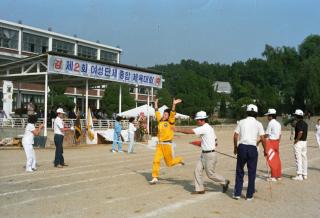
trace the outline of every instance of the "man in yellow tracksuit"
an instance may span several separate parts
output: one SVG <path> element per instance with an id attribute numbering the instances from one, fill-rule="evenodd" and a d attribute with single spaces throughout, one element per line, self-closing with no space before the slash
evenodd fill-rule
<path id="1" fill-rule="evenodd" d="M 158 180 L 160 168 L 160 161 L 163 157 L 168 168 L 169 167 L 179 164 L 184 165 L 181 157 L 173 157 L 172 152 L 172 145 L 174 134 L 173 128 L 175 123 L 175 110 L 176 104 L 183 102 L 181 99 L 174 99 L 173 102 L 172 110 L 168 109 L 165 110 L 162 117 L 158 109 L 158 99 L 155 99 L 155 107 L 156 113 L 155 113 L 158 124 L 158 143 L 156 149 L 155 155 L 154 155 L 152 175 L 153 179 L 150 182 L 150 184 L 157 184 Z"/>

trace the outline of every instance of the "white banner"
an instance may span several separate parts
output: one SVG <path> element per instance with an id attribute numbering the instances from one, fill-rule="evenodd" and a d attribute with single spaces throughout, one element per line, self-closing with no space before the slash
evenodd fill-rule
<path id="1" fill-rule="evenodd" d="M 65 57 L 58 56 L 52 55 L 48 55 L 48 73 L 62 74 L 76 76 L 98 79 L 117 82 L 149 87 L 162 88 L 162 76 L 155 74 L 143 72 L 122 67 L 113 66 L 105 64 L 98 63 Z"/>

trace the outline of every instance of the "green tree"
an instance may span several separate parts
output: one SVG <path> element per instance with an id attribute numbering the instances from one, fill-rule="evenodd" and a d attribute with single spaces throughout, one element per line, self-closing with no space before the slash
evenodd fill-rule
<path id="1" fill-rule="evenodd" d="M 102 109 L 105 109 L 108 115 L 109 114 L 110 115 L 114 113 L 118 113 L 119 103 L 119 89 L 120 85 L 115 83 L 112 83 L 107 85 L 107 87 L 104 92 L 104 96 L 102 97 L 101 104 Z M 123 111 L 133 108 L 135 106 L 135 102 L 134 97 L 130 95 L 129 90 L 129 86 L 127 85 L 122 84 L 121 86 L 122 90 L 122 104 L 121 106 Z"/>

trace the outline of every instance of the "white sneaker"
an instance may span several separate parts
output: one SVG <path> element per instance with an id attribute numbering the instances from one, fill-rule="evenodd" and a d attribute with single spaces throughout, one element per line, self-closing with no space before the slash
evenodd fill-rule
<path id="1" fill-rule="evenodd" d="M 277 179 L 273 177 L 269 177 L 268 179 L 267 177 L 267 181 L 272 182 L 276 182 L 277 180 Z"/>
<path id="2" fill-rule="evenodd" d="M 240 196 L 237 196 L 233 195 L 232 198 L 236 200 L 240 199 Z"/>
<path id="3" fill-rule="evenodd" d="M 294 177 L 292 177 L 292 180 L 301 181 L 303 181 L 303 179 L 302 175 L 298 175 Z"/>
<path id="4" fill-rule="evenodd" d="M 29 170 L 26 170 L 26 172 L 35 172 L 31 169 L 27 169 Z"/>
<path id="5" fill-rule="evenodd" d="M 116 153 L 116 151 L 115 150 L 111 150 L 112 153 Z"/>
<path id="6" fill-rule="evenodd" d="M 120 150 L 119 149 L 118 153 L 122 153 L 124 151 Z"/>
<path id="7" fill-rule="evenodd" d="M 156 178 L 154 178 L 150 181 L 148 182 L 152 185 L 153 185 L 158 183 L 158 179 Z"/>
<path id="8" fill-rule="evenodd" d="M 305 175 L 303 175 L 303 180 L 307 180 L 307 176 Z"/>
<path id="9" fill-rule="evenodd" d="M 255 198 L 253 197 L 249 198 L 246 198 L 247 201 L 251 201 Z"/>

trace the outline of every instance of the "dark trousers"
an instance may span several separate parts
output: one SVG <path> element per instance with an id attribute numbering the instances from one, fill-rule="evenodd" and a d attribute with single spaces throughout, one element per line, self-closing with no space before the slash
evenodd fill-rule
<path id="1" fill-rule="evenodd" d="M 253 145 L 249 145 L 239 144 L 238 148 L 237 149 L 237 158 L 236 175 L 235 186 L 234 195 L 237 196 L 241 196 L 242 189 L 243 187 L 244 167 L 247 163 L 248 175 L 248 187 L 246 197 L 248 198 L 252 198 L 255 191 L 255 184 L 256 174 L 258 155 L 257 147 Z"/>
<path id="2" fill-rule="evenodd" d="M 54 166 L 56 166 L 60 164 L 60 165 L 64 165 L 63 148 L 63 142 L 64 136 L 59 134 L 55 134 L 54 137 L 54 142 L 56 147 L 55 154 Z"/>

